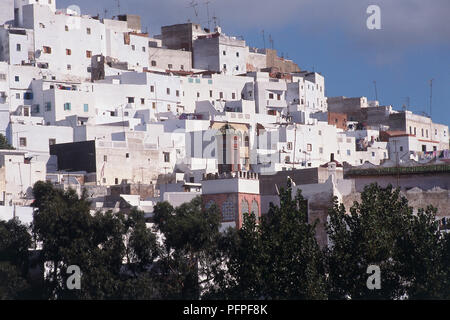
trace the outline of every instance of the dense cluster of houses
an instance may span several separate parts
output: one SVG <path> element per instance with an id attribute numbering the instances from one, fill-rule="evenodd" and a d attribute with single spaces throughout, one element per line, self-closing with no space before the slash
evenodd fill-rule
<path id="1" fill-rule="evenodd" d="M 28 223 L 31 218 L 32 186 L 36 181 L 47 180 L 63 188 L 86 189 L 91 194 L 93 210 L 123 210 L 136 206 L 151 216 L 153 204 L 165 200 L 176 206 L 199 195 L 203 196 L 205 207 L 215 203 L 221 209 L 224 225 L 240 226 L 243 212 L 266 213 L 270 202 L 276 202 L 277 191 L 290 178 L 308 199 L 309 218 L 326 222 L 326 209 L 333 196 L 350 203 L 368 182 L 395 183 L 412 199 L 426 201 L 442 209 L 440 213 L 444 226 L 448 218 L 450 161 L 448 125 L 436 124 L 428 117 L 405 110 L 398 111 L 365 98 L 325 97 L 325 78 L 320 73 L 305 71 L 292 61 L 278 56 L 276 50 L 249 47 L 243 38 L 226 35 L 218 25 L 210 30 L 192 22 L 162 27 L 160 34 L 152 36 L 143 32 L 140 16 L 123 14 L 111 19 L 81 14 L 75 10 L 56 8 L 55 0 L 2 0 L 0 6 L 0 130 L 15 150 L 0 150 L 0 218 L 19 216 Z M 327 235 L 318 233 L 325 244 Z"/>

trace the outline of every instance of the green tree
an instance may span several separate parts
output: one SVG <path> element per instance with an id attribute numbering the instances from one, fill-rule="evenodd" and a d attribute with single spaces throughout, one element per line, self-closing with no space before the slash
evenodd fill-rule
<path id="1" fill-rule="evenodd" d="M 29 297 L 31 287 L 28 279 L 29 263 L 29 249 L 31 245 L 31 237 L 26 226 L 22 225 L 16 218 L 9 221 L 0 221 L 0 299 L 21 299 Z"/>
<path id="2" fill-rule="evenodd" d="M 332 244 L 327 253 L 327 261 L 329 276 L 329 297 L 335 299 L 386 299 L 415 298 L 442 298 L 449 287 L 445 287 L 445 265 L 443 259 L 443 238 L 439 231 L 435 218 L 436 210 L 431 207 L 420 211 L 415 216 L 406 198 L 402 197 L 399 190 L 389 186 L 383 189 L 375 183 L 365 187 L 361 195 L 361 201 L 354 203 L 350 210 L 350 214 L 346 214 L 346 208 L 335 200 L 335 204 L 330 213 L 330 221 L 328 227 L 328 233 Z M 366 272 L 369 265 L 376 265 L 380 267 L 381 273 L 381 290 L 369 290 L 366 283 L 369 276 Z"/>
<path id="3" fill-rule="evenodd" d="M 34 216 L 33 229 L 36 238 L 42 245 L 41 262 L 50 263 L 50 271 L 46 278 L 45 288 L 45 297 L 53 299 L 125 299 L 129 297 L 138 298 L 140 293 L 147 295 L 148 291 L 137 288 L 133 291 L 126 290 L 131 282 L 146 273 L 146 266 L 152 264 L 157 252 L 155 235 L 146 227 L 143 213 L 133 209 L 129 214 L 107 212 L 91 215 L 89 202 L 85 193 L 80 197 L 72 190 L 64 191 L 54 188 L 51 183 L 37 182 L 33 189 L 35 198 L 34 205 L 37 209 Z M 81 290 L 68 290 L 66 283 L 69 276 L 66 272 L 69 265 L 75 265 L 79 267 L 82 273 L 81 284 Z"/>
<path id="4" fill-rule="evenodd" d="M 16 149 L 12 146 L 11 146 L 4 135 L 0 133 L 0 149 L 12 150 Z"/>
<path id="5" fill-rule="evenodd" d="M 215 206 L 204 211 L 202 207 L 201 198 L 197 197 L 190 202 L 174 208 L 167 202 L 158 203 L 154 209 L 154 221 L 157 229 L 163 234 L 164 244 L 161 250 L 159 265 L 158 269 L 165 298 L 174 299 L 197 299 L 201 296 L 202 287 L 212 281 L 211 277 L 214 273 L 210 270 L 216 266 L 216 261 L 210 258 L 216 247 L 220 236 L 219 230 L 220 216 Z"/>
<path id="6" fill-rule="evenodd" d="M 288 181 L 287 189 L 280 189 L 280 207 L 271 205 L 267 216 L 262 217 L 258 223 L 254 214 L 245 214 L 243 226 L 240 230 L 229 230 L 227 234 L 228 243 L 224 248 L 228 257 L 226 265 L 228 274 L 221 278 L 222 283 L 219 287 L 219 291 L 226 299 L 326 299 L 326 291 L 323 261 L 323 256 L 315 237 L 315 224 L 308 224 L 306 214 L 307 210 L 305 201 L 300 191 L 293 197 L 290 181 Z"/>

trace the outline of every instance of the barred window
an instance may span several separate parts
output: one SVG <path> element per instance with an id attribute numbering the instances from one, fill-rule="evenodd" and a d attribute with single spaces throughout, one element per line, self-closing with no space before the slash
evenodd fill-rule
<path id="1" fill-rule="evenodd" d="M 234 203 L 230 200 L 226 200 L 222 205 L 222 217 L 223 221 L 233 221 L 235 218 L 235 208 Z"/>

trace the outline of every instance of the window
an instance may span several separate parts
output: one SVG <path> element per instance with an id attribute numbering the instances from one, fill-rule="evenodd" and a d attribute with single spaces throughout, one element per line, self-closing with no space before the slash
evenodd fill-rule
<path id="1" fill-rule="evenodd" d="M 239 57 L 240 56 L 239 53 L 240 52 L 236 52 L 236 57 Z"/>
<path id="2" fill-rule="evenodd" d="M 51 106 L 52 106 L 51 102 L 46 102 L 45 105 L 45 111 L 51 111 Z"/>
<path id="3" fill-rule="evenodd" d="M 34 113 L 40 113 L 40 105 L 38 104 L 34 106 Z"/>
<path id="4" fill-rule="evenodd" d="M 214 97 L 213 96 L 213 91 L 211 90 L 209 91 L 210 95 L 210 98 Z"/>
<path id="5" fill-rule="evenodd" d="M 19 82 L 20 81 L 20 77 L 19 76 L 15 76 L 15 82 Z"/>
<path id="6" fill-rule="evenodd" d="M 242 214 L 247 213 L 249 213 L 249 205 L 247 201 L 246 200 L 242 200 L 241 205 L 241 212 Z"/>
<path id="7" fill-rule="evenodd" d="M 290 163 L 290 156 L 286 156 L 285 159 L 285 163 Z"/>
<path id="8" fill-rule="evenodd" d="M 104 155 L 104 162 L 107 162 L 107 155 Z"/>
<path id="9" fill-rule="evenodd" d="M 403 150 L 403 146 L 400 146 L 400 152 L 404 151 Z"/>
<path id="10" fill-rule="evenodd" d="M 167 88 L 166 91 L 167 95 L 170 95 L 170 88 Z"/>
<path id="11" fill-rule="evenodd" d="M 133 45 L 131 46 L 133 51 L 135 51 L 135 45 Z"/>
<path id="12" fill-rule="evenodd" d="M 422 127 L 421 132 L 423 138 L 424 136 L 424 129 Z"/>
<path id="13" fill-rule="evenodd" d="M 16 93 L 16 99 L 20 99 L 21 97 L 20 93 Z"/>
<path id="14" fill-rule="evenodd" d="M 191 78 L 189 78 L 188 81 L 189 83 L 193 83 L 193 79 Z"/>
<path id="15" fill-rule="evenodd" d="M 307 144 L 307 151 L 310 152 L 312 151 L 312 144 Z"/>
<path id="16" fill-rule="evenodd" d="M 170 163 L 170 153 L 168 152 L 163 152 L 164 158 L 164 162 L 168 163 L 169 161 Z"/>
<path id="17" fill-rule="evenodd" d="M 281 100 L 281 95 L 279 94 L 277 94 L 277 100 Z"/>
<path id="18" fill-rule="evenodd" d="M 153 92 L 154 92 L 154 86 L 152 86 L 154 85 L 150 86 L 150 91 Z"/>
<path id="19" fill-rule="evenodd" d="M 253 213 L 258 220 L 259 212 L 259 206 L 256 200 L 253 200 L 252 203 L 251 213 Z"/>
<path id="20" fill-rule="evenodd" d="M 222 98 L 223 100 L 223 92 L 220 92 L 219 96 L 221 100 Z"/>
<path id="21" fill-rule="evenodd" d="M 224 57 L 226 55 L 226 51 L 224 49 L 223 53 Z"/>
<path id="22" fill-rule="evenodd" d="M 0 74 L 0 81 L 6 81 L 6 74 Z"/>
<path id="23" fill-rule="evenodd" d="M 156 102 L 152 102 L 152 109 L 156 109 Z"/>
<path id="24" fill-rule="evenodd" d="M 182 70 L 184 70 L 184 65 L 181 65 L 180 68 Z"/>
<path id="25" fill-rule="evenodd" d="M 234 221 L 235 217 L 235 208 L 234 203 L 230 200 L 226 200 L 222 205 L 222 217 L 223 221 Z"/>
<path id="26" fill-rule="evenodd" d="M 412 127 L 410 125 L 409 129 L 409 133 L 412 134 Z"/>
<path id="27" fill-rule="evenodd" d="M 126 158 L 129 158 L 129 153 L 126 153 Z"/>
<path id="28" fill-rule="evenodd" d="M 146 52 L 146 48 L 144 47 L 142 47 L 142 51 L 145 52 Z"/>
<path id="29" fill-rule="evenodd" d="M 223 66 L 224 71 L 225 70 L 227 69 L 227 65 L 225 63 Z"/>
<path id="30" fill-rule="evenodd" d="M 287 148 L 288 150 L 292 150 L 292 142 L 288 142 L 287 144 Z"/>
<path id="31" fill-rule="evenodd" d="M 24 137 L 20 137 L 19 140 L 19 146 L 22 147 L 26 147 L 27 145 L 27 139 Z"/>
<path id="32" fill-rule="evenodd" d="M 232 98 L 233 100 L 236 99 L 236 96 L 234 92 L 232 94 Z"/>
<path id="33" fill-rule="evenodd" d="M 71 110 L 71 103 L 65 103 L 64 106 L 64 110 Z"/>
<path id="34" fill-rule="evenodd" d="M 426 129 L 426 136 L 428 139 L 428 129 Z"/>
<path id="35" fill-rule="evenodd" d="M 274 94 L 273 93 L 269 93 L 269 99 L 274 99 Z"/>
<path id="36" fill-rule="evenodd" d="M 435 146 L 433 146 L 433 151 L 437 151 L 437 147 Z"/>
<path id="37" fill-rule="evenodd" d="M 323 154 L 323 148 L 321 147 L 319 147 L 319 153 L 322 154 Z"/>
<path id="38" fill-rule="evenodd" d="M 426 145 L 422 145 L 422 152 L 426 152 L 427 150 Z"/>
<path id="39" fill-rule="evenodd" d="M 32 100 L 33 98 L 33 93 L 31 92 L 27 92 L 25 93 L 24 94 L 24 100 Z"/>
<path id="40" fill-rule="evenodd" d="M 350 156 L 351 154 L 351 150 L 348 149 L 347 151 L 347 155 Z"/>
<path id="41" fill-rule="evenodd" d="M 179 97 L 180 95 L 180 94 L 179 90 L 176 90 L 176 96 Z"/>
<path id="42" fill-rule="evenodd" d="M 145 98 L 141 98 L 141 105 L 144 105 L 145 103 Z"/>
<path id="43" fill-rule="evenodd" d="M 92 51 L 86 51 L 86 56 L 87 58 L 91 58 L 92 56 Z"/>
<path id="44" fill-rule="evenodd" d="M 128 103 L 130 103 L 130 104 L 135 102 L 135 98 L 133 97 L 127 97 Z"/>
<path id="45" fill-rule="evenodd" d="M 239 66 L 237 66 L 235 67 L 236 71 L 239 71 Z"/>
<path id="46" fill-rule="evenodd" d="M 71 55 L 71 49 L 66 49 L 66 55 Z"/>
<path id="47" fill-rule="evenodd" d="M 51 138 L 50 137 L 49 142 L 50 147 L 51 145 L 55 145 L 56 144 L 56 140 L 57 139 Z"/>
<path id="48" fill-rule="evenodd" d="M 91 34 L 91 30 L 92 29 L 88 28 L 87 27 L 86 32 L 89 36 Z"/>
<path id="49" fill-rule="evenodd" d="M 416 135 L 416 127 L 414 127 L 414 135 Z"/>
<path id="50" fill-rule="evenodd" d="M 320 136 L 322 135 L 322 131 L 320 129 L 318 132 L 319 137 Z"/>
<path id="51" fill-rule="evenodd" d="M 16 47 L 16 51 L 20 52 L 21 50 L 21 44 L 17 44 Z"/>
<path id="52" fill-rule="evenodd" d="M 196 84 L 197 83 L 201 83 L 201 81 L 198 77 L 197 79 L 195 79 Z"/>
<path id="53" fill-rule="evenodd" d="M 375 152 L 372 152 L 372 157 L 375 157 Z"/>
<path id="54" fill-rule="evenodd" d="M 71 70 L 71 65 L 69 63 L 67 66 L 67 70 Z"/>
<path id="55" fill-rule="evenodd" d="M 69 31 L 69 28 L 66 24 L 65 29 L 66 32 Z"/>
<path id="56" fill-rule="evenodd" d="M 118 178 L 115 178 L 115 184 L 118 185 L 119 183 L 119 182 Z"/>
<path id="57" fill-rule="evenodd" d="M 84 112 L 88 112 L 89 110 L 89 105 L 88 104 L 84 104 L 83 108 L 84 106 Z"/>
<path id="58" fill-rule="evenodd" d="M 173 68 L 173 65 L 172 64 L 168 64 L 168 68 L 171 69 Z"/>
<path id="59" fill-rule="evenodd" d="M 157 65 L 156 61 L 152 60 L 151 62 L 151 66 L 155 67 Z"/>

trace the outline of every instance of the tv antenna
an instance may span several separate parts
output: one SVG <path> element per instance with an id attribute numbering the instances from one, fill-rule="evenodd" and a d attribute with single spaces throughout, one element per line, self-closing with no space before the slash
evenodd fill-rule
<path id="1" fill-rule="evenodd" d="M 211 19 L 210 21 L 209 5 L 211 2 L 208 0 L 206 0 L 205 3 L 206 8 L 207 12 L 207 18 L 208 30 L 210 30 L 210 25 Z"/>
<path id="2" fill-rule="evenodd" d="M 432 116 L 432 93 L 433 83 L 434 79 L 432 79 L 428 82 L 430 83 L 430 119 Z"/>
<path id="3" fill-rule="evenodd" d="M 271 35 L 269 33 L 269 42 L 271 46 L 272 51 L 274 48 L 274 40 L 273 40 Z"/>
<path id="4" fill-rule="evenodd" d="M 120 9 L 120 0 L 117 0 L 118 14 L 119 16 L 121 14 Z"/>
<path id="5" fill-rule="evenodd" d="M 265 36 L 265 32 L 263 29 L 262 31 L 262 35 L 264 47 L 265 50 L 266 48 Z"/>
<path id="6" fill-rule="evenodd" d="M 378 97 L 377 86 L 375 79 L 373 82 L 375 91 L 375 100 L 378 101 Z"/>
<path id="7" fill-rule="evenodd" d="M 191 7 L 189 8 L 193 8 L 197 21 L 198 19 L 198 13 L 197 9 L 198 3 L 194 0 L 192 0 L 189 5 L 188 8 Z"/>

